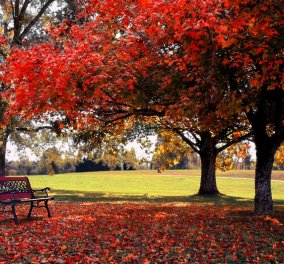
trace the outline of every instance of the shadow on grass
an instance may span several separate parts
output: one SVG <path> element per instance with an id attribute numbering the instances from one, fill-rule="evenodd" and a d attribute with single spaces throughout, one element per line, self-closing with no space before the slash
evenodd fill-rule
<path id="1" fill-rule="evenodd" d="M 205 203 L 217 205 L 253 205 L 253 199 L 238 197 L 228 196 L 223 194 L 218 196 L 201 196 L 197 195 L 181 196 L 148 196 L 147 194 L 143 195 L 129 195 L 112 193 L 96 192 L 88 192 L 64 190 L 53 190 L 52 193 L 57 201 L 62 201 L 85 202 L 136 202 L 171 203 L 185 202 L 190 203 Z M 274 200 L 274 204 L 280 205 L 284 205 L 284 200 Z"/>

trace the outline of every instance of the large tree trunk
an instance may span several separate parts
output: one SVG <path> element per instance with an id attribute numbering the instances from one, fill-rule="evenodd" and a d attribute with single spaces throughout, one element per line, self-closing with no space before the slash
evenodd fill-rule
<path id="1" fill-rule="evenodd" d="M 201 195 L 210 195 L 219 194 L 216 181 L 216 162 L 217 154 L 216 145 L 214 140 L 211 136 L 210 133 L 204 133 L 201 137 L 201 141 L 200 152 L 199 152 L 201 160 L 201 179 L 200 188 L 198 194 Z"/>
<path id="2" fill-rule="evenodd" d="M 283 141 L 284 131 L 283 121 L 284 117 L 283 112 L 284 92 L 281 90 L 272 90 L 274 91 L 267 90 L 265 86 L 260 94 L 257 111 L 246 113 L 249 119 L 253 129 L 255 146 L 256 146 L 256 155 L 257 161 L 256 161 L 255 184 L 255 206 L 254 210 L 256 215 L 273 215 L 273 205 L 271 187 L 271 177 L 275 153 Z"/>
<path id="3" fill-rule="evenodd" d="M 273 166 L 274 158 L 275 153 L 276 149 L 269 146 L 263 142 L 260 144 L 256 144 L 256 156 L 257 158 L 255 176 L 255 206 L 254 210 L 256 215 L 273 215 L 273 204 L 271 188 L 271 175 Z"/>

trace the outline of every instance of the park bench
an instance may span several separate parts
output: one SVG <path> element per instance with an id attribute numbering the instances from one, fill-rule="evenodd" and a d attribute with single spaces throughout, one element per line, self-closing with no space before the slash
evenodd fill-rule
<path id="1" fill-rule="evenodd" d="M 2 208 L 1 213 L 12 213 L 14 216 L 14 222 L 18 225 L 18 220 L 15 208 L 17 204 L 30 203 L 30 208 L 27 217 L 30 217 L 32 212 L 33 208 L 39 208 L 43 207 L 46 208 L 49 218 L 51 216 L 50 211 L 48 207 L 48 201 L 54 199 L 53 197 L 48 195 L 49 187 L 41 189 L 32 189 L 29 181 L 28 177 L 0 177 L 0 204 Z M 35 192 L 41 194 L 40 196 L 35 196 Z"/>

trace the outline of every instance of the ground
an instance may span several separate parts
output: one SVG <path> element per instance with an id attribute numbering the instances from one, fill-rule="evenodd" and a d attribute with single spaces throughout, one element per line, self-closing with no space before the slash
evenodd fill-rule
<path id="1" fill-rule="evenodd" d="M 70 202 L 59 202 L 53 201 L 51 205 L 52 217 L 47 219 L 44 209 L 35 210 L 33 218 L 29 221 L 25 217 L 28 209 L 25 205 L 17 207 L 20 223 L 17 227 L 12 220 L 12 214 L 5 214 L 0 223 L 0 263 L 115 263 L 284 263 L 284 208 L 280 205 L 276 206 L 275 217 L 258 217 L 253 215 L 251 206 L 221 205 L 212 205 L 200 203 L 112 202 L 92 202 L 88 203 Z"/>

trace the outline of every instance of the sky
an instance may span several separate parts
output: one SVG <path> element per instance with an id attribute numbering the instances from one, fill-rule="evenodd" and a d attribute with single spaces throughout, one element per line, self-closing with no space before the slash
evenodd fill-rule
<path id="1" fill-rule="evenodd" d="M 136 141 L 132 141 L 127 144 L 126 147 L 127 150 L 131 150 L 131 148 L 134 148 L 136 153 L 136 157 L 139 159 L 146 158 L 144 159 L 151 160 L 152 158 L 152 154 L 147 154 L 145 149 L 142 148 L 141 144 L 140 144 Z M 9 161 L 15 161 L 20 159 L 20 158 L 19 154 L 15 145 L 10 142 L 8 142 L 7 147 L 6 159 Z M 30 150 L 29 149 L 25 149 L 26 155 L 30 160 L 37 160 L 37 156 Z M 153 143 L 150 149 L 150 152 L 154 151 L 155 146 L 156 136 L 150 136 L 149 138 Z"/>

